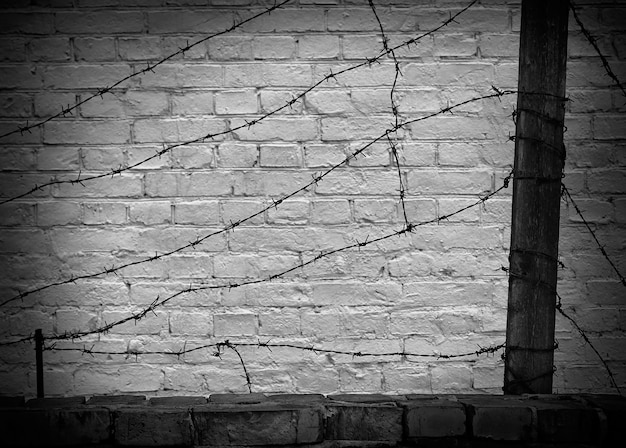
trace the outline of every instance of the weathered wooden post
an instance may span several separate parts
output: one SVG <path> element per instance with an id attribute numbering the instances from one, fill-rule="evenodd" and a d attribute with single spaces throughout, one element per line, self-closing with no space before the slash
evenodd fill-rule
<path id="1" fill-rule="evenodd" d="M 566 75 L 568 0 L 523 0 L 520 38 L 519 71 L 513 188 L 513 200 L 505 361 L 504 394 L 551 393 L 552 389 L 557 267 L 560 207 L 561 179 L 565 154 L 563 144 L 564 103 Z"/>

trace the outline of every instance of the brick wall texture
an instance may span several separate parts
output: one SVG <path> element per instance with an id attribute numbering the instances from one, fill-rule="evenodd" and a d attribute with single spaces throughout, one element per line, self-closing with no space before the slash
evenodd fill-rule
<path id="1" fill-rule="evenodd" d="M 332 77 L 327 76 L 379 56 L 384 44 L 379 25 L 366 0 L 294 0 L 217 37 L 206 39 L 271 7 L 275 2 L 260 0 L 3 0 L 0 15 L 0 134 L 42 121 L 81 101 L 82 105 L 40 126 L 0 138 L 0 197 L 5 200 L 29 191 L 38 184 L 103 175 L 100 179 L 74 183 L 54 183 L 0 206 L 0 289 L 3 302 L 31 290 L 59 283 L 0 306 L 0 340 L 9 341 L 29 336 L 39 327 L 45 336 L 97 329 L 145 310 L 153 302 L 201 285 L 215 288 L 180 294 L 144 317 L 80 339 L 61 341 L 44 354 L 46 396 L 140 393 L 154 396 L 248 391 L 239 355 L 225 346 L 194 351 L 179 357 L 166 354 L 89 354 L 56 348 L 80 348 L 108 352 L 176 351 L 219 342 L 267 342 L 357 352 L 404 352 L 450 356 L 505 342 L 509 231 L 512 188 L 504 189 L 481 205 L 453 214 L 500 187 L 513 165 L 515 95 L 474 101 L 447 113 L 402 127 L 395 135 L 399 167 L 384 137 L 318 181 L 318 176 L 382 134 L 394 124 L 390 95 L 396 73 L 391 56 Z M 626 99 L 605 72 L 600 59 L 571 16 L 568 52 L 565 184 L 618 269 L 626 272 Z M 400 73 L 393 93 L 400 119 L 408 122 L 466 100 L 517 87 L 520 0 L 480 0 L 445 27 L 396 52 Z M 502 349 L 490 355 L 443 358 L 353 356 L 251 346 L 239 348 L 255 392 L 329 393 L 500 393 L 503 382 Z M 619 386 L 626 390 L 626 291 L 571 204 L 562 201 L 559 288 L 564 310 L 576 319 L 612 371 Z M 615 392 L 605 367 L 569 321 L 557 315 L 554 392 Z M 453 0 L 377 0 L 376 9 L 390 46 L 396 45 L 440 26 L 470 2 Z M 579 14 L 620 80 L 626 80 L 626 6 L 622 1 L 579 1 Z M 35 395 L 33 341 L 0 347 L 0 395 Z M 429 222 L 413 232 L 324 256 L 328 252 L 389 234 L 405 226 L 398 171 L 405 189 L 404 205 L 410 223 Z M 68 280 L 170 252 L 200 239 L 199 243 L 162 258 L 73 282 Z M 124 77 L 130 78 L 94 99 L 86 100 Z M 268 278 L 307 262 L 283 276 Z M 179 50 L 205 39 L 182 54 Z"/>

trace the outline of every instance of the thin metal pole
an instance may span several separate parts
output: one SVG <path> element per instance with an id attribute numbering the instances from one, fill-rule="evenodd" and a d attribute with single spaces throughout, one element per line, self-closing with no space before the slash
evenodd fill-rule
<path id="1" fill-rule="evenodd" d="M 37 398 L 44 398 L 44 388 L 43 365 L 43 348 L 44 340 L 41 328 L 35 331 L 36 353 L 36 365 L 37 387 Z"/>

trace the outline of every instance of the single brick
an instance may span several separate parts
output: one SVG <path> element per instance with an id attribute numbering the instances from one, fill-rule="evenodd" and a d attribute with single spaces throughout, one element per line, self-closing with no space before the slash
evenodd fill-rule
<path id="1" fill-rule="evenodd" d="M 252 114 L 257 113 L 258 108 L 256 92 L 250 88 L 249 90 L 229 91 L 221 91 L 215 94 L 215 109 L 217 114 Z"/>
<path id="2" fill-rule="evenodd" d="M 172 221 L 171 216 L 171 210 L 172 206 L 169 201 L 152 201 L 148 202 L 135 202 L 130 204 L 129 209 L 129 222 L 148 225 L 156 225 L 169 223 Z"/>
<path id="3" fill-rule="evenodd" d="M 533 413 L 532 409 L 528 406 L 520 405 L 515 405 L 510 402 L 506 404 L 495 404 L 483 403 L 478 401 L 472 403 L 470 412 L 473 412 L 471 422 L 474 437 L 478 437 L 496 440 L 521 441 L 528 441 L 532 440 L 532 434 L 534 430 Z"/>
<path id="4" fill-rule="evenodd" d="M 76 61 L 85 61 L 89 62 L 96 61 L 112 61 L 116 59 L 115 39 L 111 37 L 101 37 L 97 38 L 89 37 L 77 37 L 73 39 L 74 55 Z"/>
<path id="5" fill-rule="evenodd" d="M 340 54 L 339 36 L 321 35 L 301 35 L 298 39 L 298 54 L 299 58 L 308 60 L 315 59 L 337 59 Z"/>
<path id="6" fill-rule="evenodd" d="M 214 332 L 216 337 L 223 336 L 249 336 L 257 334 L 257 316 L 253 314 L 214 314 L 213 321 Z"/>
<path id="7" fill-rule="evenodd" d="M 458 402 L 434 399 L 436 400 L 419 400 L 411 401 L 405 409 L 405 415 L 408 437 L 427 437 L 431 438 L 440 437 L 457 437 L 465 435 L 466 428 L 465 424 L 466 418 L 464 406 Z"/>
<path id="8" fill-rule="evenodd" d="M 70 143 L 81 144 L 122 144 L 130 142 L 130 128 L 127 122 L 117 121 L 67 122 L 49 122 L 44 125 L 44 142 L 51 144 L 66 144 Z"/>
<path id="9" fill-rule="evenodd" d="M 30 40 L 27 45 L 30 51 L 31 60 L 36 61 L 69 61 L 71 52 L 70 49 L 70 40 L 67 38 L 55 38 L 39 38 Z"/>
<path id="10" fill-rule="evenodd" d="M 290 59 L 294 58 L 296 49 L 296 42 L 292 37 L 282 36 L 262 36 L 258 37 L 255 37 L 252 42 L 253 59 L 279 59 Z"/>
<path id="11" fill-rule="evenodd" d="M 139 33 L 144 32 L 144 26 L 143 13 L 138 11 L 128 11 L 70 12 L 63 11 L 55 13 L 55 27 L 57 32 L 72 34 L 104 34 Z"/>
<path id="12" fill-rule="evenodd" d="M 260 145 L 260 165 L 263 167 L 298 167 L 302 165 L 302 153 L 298 145 Z"/>
<path id="13" fill-rule="evenodd" d="M 349 202 L 346 200 L 316 200 L 311 203 L 311 222 L 314 224 L 321 224 L 325 225 L 342 224 L 347 223 L 351 221 L 351 211 Z"/>
<path id="14" fill-rule="evenodd" d="M 390 441 L 399 442 L 402 438 L 402 418 L 403 412 L 401 408 L 383 404 L 370 405 L 366 404 L 327 404 L 327 413 L 325 438 L 331 440 L 378 441 Z"/>
<path id="15" fill-rule="evenodd" d="M 194 201 L 190 202 L 181 202 L 175 203 L 175 224 L 185 224 L 200 225 L 215 224 L 219 223 L 219 205 L 217 201 Z"/>

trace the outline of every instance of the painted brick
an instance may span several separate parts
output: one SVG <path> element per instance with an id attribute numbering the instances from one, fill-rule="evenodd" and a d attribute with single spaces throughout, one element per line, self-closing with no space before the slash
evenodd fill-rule
<path id="1" fill-rule="evenodd" d="M 156 225 L 170 223 L 171 221 L 171 203 L 167 201 L 151 201 L 149 202 L 141 202 L 131 203 L 129 207 L 129 220 L 131 223 L 135 223 L 147 225 Z"/>
<path id="2" fill-rule="evenodd" d="M 128 123 L 120 121 L 111 121 L 75 122 L 48 122 L 44 127 L 44 142 L 51 144 L 65 144 L 69 143 L 84 144 L 119 144 L 128 143 L 130 139 L 130 128 Z"/>
<path id="3" fill-rule="evenodd" d="M 257 334 L 257 316 L 252 314 L 216 314 L 213 318 L 213 324 L 215 335 L 216 337 L 223 336 L 238 336 L 253 335 Z"/>
<path id="4" fill-rule="evenodd" d="M 243 60 L 248 60 L 252 59 L 252 38 L 248 36 L 227 36 L 220 36 L 210 40 L 208 43 L 208 54 L 210 60 L 222 61 Z"/>
<path id="5" fill-rule="evenodd" d="M 222 67 L 217 65 L 197 64 L 186 66 L 179 64 L 163 64 L 156 70 L 145 73 L 139 81 L 142 87 L 149 88 L 174 88 L 189 87 L 193 88 L 214 87 L 218 87 L 223 85 L 223 80 Z"/>
<path id="6" fill-rule="evenodd" d="M 275 112 L 275 114 L 301 114 L 304 108 L 304 100 L 301 98 L 294 102 L 294 101 L 299 94 L 294 91 L 271 90 L 265 89 L 260 91 L 260 105 L 262 113 L 266 113 Z"/>
<path id="7" fill-rule="evenodd" d="M 491 189 L 491 174 L 486 171 L 453 172 L 451 171 L 408 171 L 408 189 L 411 194 L 441 194 L 450 193 L 473 194 L 481 194 Z"/>
<path id="8" fill-rule="evenodd" d="M 239 119 L 235 119 L 231 120 L 231 127 L 233 135 L 238 139 L 246 141 L 252 140 L 259 141 L 275 140 L 288 141 L 294 141 L 313 140 L 317 137 L 318 131 L 317 120 L 309 118 L 296 119 L 278 118 L 268 118 L 251 126 L 247 125 L 246 121 Z"/>
<path id="9" fill-rule="evenodd" d="M 217 224 L 219 221 L 219 206 L 217 201 L 193 201 L 191 202 L 179 202 L 175 203 L 175 220 L 176 224 L 189 224 L 198 225 Z"/>
<path id="10" fill-rule="evenodd" d="M 37 152 L 37 165 L 40 170 L 77 170 L 79 167 L 79 151 L 75 148 L 51 147 L 49 146 L 42 149 Z"/>
<path id="11" fill-rule="evenodd" d="M 211 335 L 213 331 L 211 316 L 202 313 L 198 313 L 182 311 L 183 312 L 174 312 L 170 313 L 169 320 L 170 333 L 177 335 L 199 335 L 204 336 Z"/>
<path id="12" fill-rule="evenodd" d="M 126 222 L 126 217 L 127 213 L 126 204 L 117 202 L 113 203 L 109 202 L 85 202 L 83 206 L 84 220 L 84 224 L 122 224 Z"/>
<path id="13" fill-rule="evenodd" d="M 53 14 L 47 13 L 8 13 L 4 12 L 2 16 L 1 27 L 3 33 L 13 34 L 17 33 L 46 35 L 53 34 L 54 18 Z"/>
<path id="14" fill-rule="evenodd" d="M 349 202 L 346 200 L 319 200 L 311 203 L 311 222 L 317 224 L 331 225 L 336 224 L 343 224 L 351 221 L 351 211 Z"/>
<path id="15" fill-rule="evenodd" d="M 0 61 L 5 62 L 18 62 L 26 60 L 27 56 L 26 47 L 26 39 L 22 38 L 17 38 L 2 37 L 0 40 Z"/>
<path id="16" fill-rule="evenodd" d="M 101 37 L 97 38 L 89 37 L 75 37 L 73 41 L 74 56 L 77 61 L 85 61 L 89 62 L 96 61 L 112 61 L 116 59 L 115 39 L 110 37 Z"/>
<path id="17" fill-rule="evenodd" d="M 33 61 L 70 61 L 70 41 L 66 38 L 40 38 L 38 39 L 33 39 L 28 42 L 27 46 L 30 51 L 30 56 Z"/>
<path id="18" fill-rule="evenodd" d="M 55 27 L 57 32 L 72 34 L 103 34 L 140 33 L 144 31 L 143 16 L 142 12 L 128 11 L 104 11 L 100 12 L 59 12 L 55 14 Z"/>
<path id="19" fill-rule="evenodd" d="M 66 225 L 79 224 L 82 220 L 81 207 L 79 203 L 75 202 L 64 202 L 60 203 L 56 202 L 41 202 L 37 204 L 37 224 L 42 227 L 57 225 Z"/>
<path id="20" fill-rule="evenodd" d="M 252 42 L 252 51 L 254 59 L 290 59 L 294 58 L 296 49 L 296 42 L 292 37 L 280 36 L 255 37 Z"/>
<path id="21" fill-rule="evenodd" d="M 215 108 L 217 114 L 252 114 L 256 113 L 258 108 L 256 92 L 253 90 L 241 90 L 239 91 L 222 91 L 217 93 L 215 97 Z"/>
<path id="22" fill-rule="evenodd" d="M 335 36 L 303 35 L 298 38 L 298 54 L 299 58 L 308 60 L 315 59 L 337 59 L 340 54 L 339 36 Z"/>
<path id="23" fill-rule="evenodd" d="M 172 113 L 175 115 L 207 115 L 212 114 L 214 109 L 213 105 L 213 101 L 214 96 L 213 92 L 189 92 L 183 95 L 177 95 L 172 97 Z"/>
<path id="24" fill-rule="evenodd" d="M 260 165 L 263 167 L 298 167 L 302 165 L 302 157 L 300 148 L 295 145 L 260 145 Z"/>

